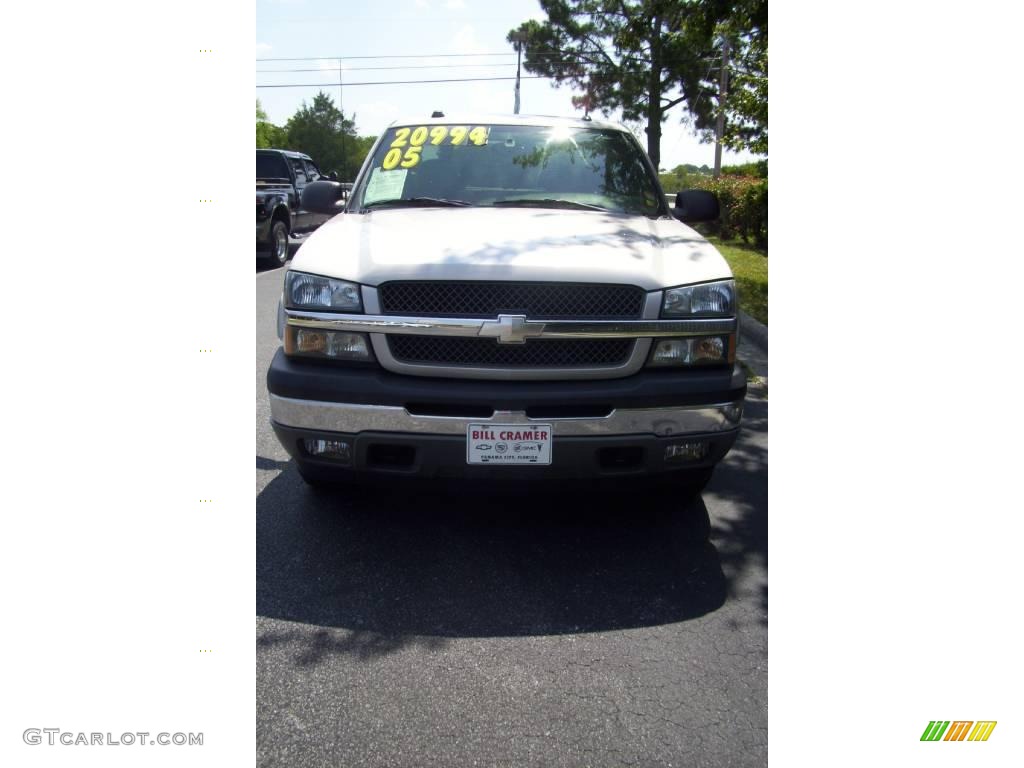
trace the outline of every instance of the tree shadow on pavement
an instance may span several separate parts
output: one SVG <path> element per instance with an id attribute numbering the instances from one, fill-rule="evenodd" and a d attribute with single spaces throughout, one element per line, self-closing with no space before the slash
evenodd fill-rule
<path id="1" fill-rule="evenodd" d="M 768 498 L 768 453 L 766 445 L 749 438 L 757 433 L 766 434 L 768 429 L 768 410 L 767 393 L 752 387 L 748 392 L 743 417 L 743 436 L 738 440 L 725 461 L 716 469 L 710 490 L 719 498 L 729 502 L 729 514 L 714 517 L 712 540 L 716 543 L 725 576 L 730 586 L 730 595 L 756 592 L 758 596 L 761 623 L 767 626 Z"/>
<path id="2" fill-rule="evenodd" d="M 260 470 L 283 470 L 288 468 L 291 462 L 271 459 L 257 455 L 256 458 L 256 468 Z"/>

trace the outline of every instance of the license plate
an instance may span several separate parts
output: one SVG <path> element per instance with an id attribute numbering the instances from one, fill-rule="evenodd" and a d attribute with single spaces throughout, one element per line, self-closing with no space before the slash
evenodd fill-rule
<path id="1" fill-rule="evenodd" d="M 501 466 L 550 465 L 552 449 L 552 429 L 550 424 L 488 424 L 468 424 L 467 429 L 467 464 L 474 464 Z"/>

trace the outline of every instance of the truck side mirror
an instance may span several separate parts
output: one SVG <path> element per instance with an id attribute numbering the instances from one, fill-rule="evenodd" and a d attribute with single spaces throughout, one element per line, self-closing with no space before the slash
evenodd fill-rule
<path id="1" fill-rule="evenodd" d="M 719 203 L 716 195 L 706 190 L 693 189 L 681 191 L 676 195 L 675 206 L 672 212 L 677 219 L 685 223 L 691 223 L 707 221 L 712 221 L 719 218 L 720 212 Z"/>
<path id="2" fill-rule="evenodd" d="M 312 212 L 333 215 L 341 212 L 344 206 L 338 204 L 343 198 L 343 188 L 341 184 L 335 181 L 319 180 L 306 185 L 301 194 L 302 208 Z"/>

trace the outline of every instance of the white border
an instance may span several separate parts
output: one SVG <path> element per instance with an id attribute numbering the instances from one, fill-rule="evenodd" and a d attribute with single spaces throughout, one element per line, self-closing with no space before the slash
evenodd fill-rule
<path id="1" fill-rule="evenodd" d="M 8 213 L 3 312 L 5 323 L 3 531 L 0 536 L 4 615 L 4 687 L 0 765 L 162 765 L 223 766 L 251 763 L 255 753 L 254 607 L 252 243 L 253 5 L 248 2 L 181 2 L 162 4 L 104 0 L 13 5 L 4 10 L 4 209 Z M 28 746 L 21 732 L 34 727 L 74 732 L 203 732 L 204 746 Z"/>

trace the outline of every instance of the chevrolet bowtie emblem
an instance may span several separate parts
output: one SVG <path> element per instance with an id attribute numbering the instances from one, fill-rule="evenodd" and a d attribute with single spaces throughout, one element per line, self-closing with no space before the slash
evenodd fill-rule
<path id="1" fill-rule="evenodd" d="M 546 323 L 528 321 L 525 315 L 499 315 L 497 321 L 486 321 L 481 325 L 478 335 L 484 337 L 495 337 L 499 344 L 524 344 L 527 338 L 539 336 L 543 333 Z"/>

